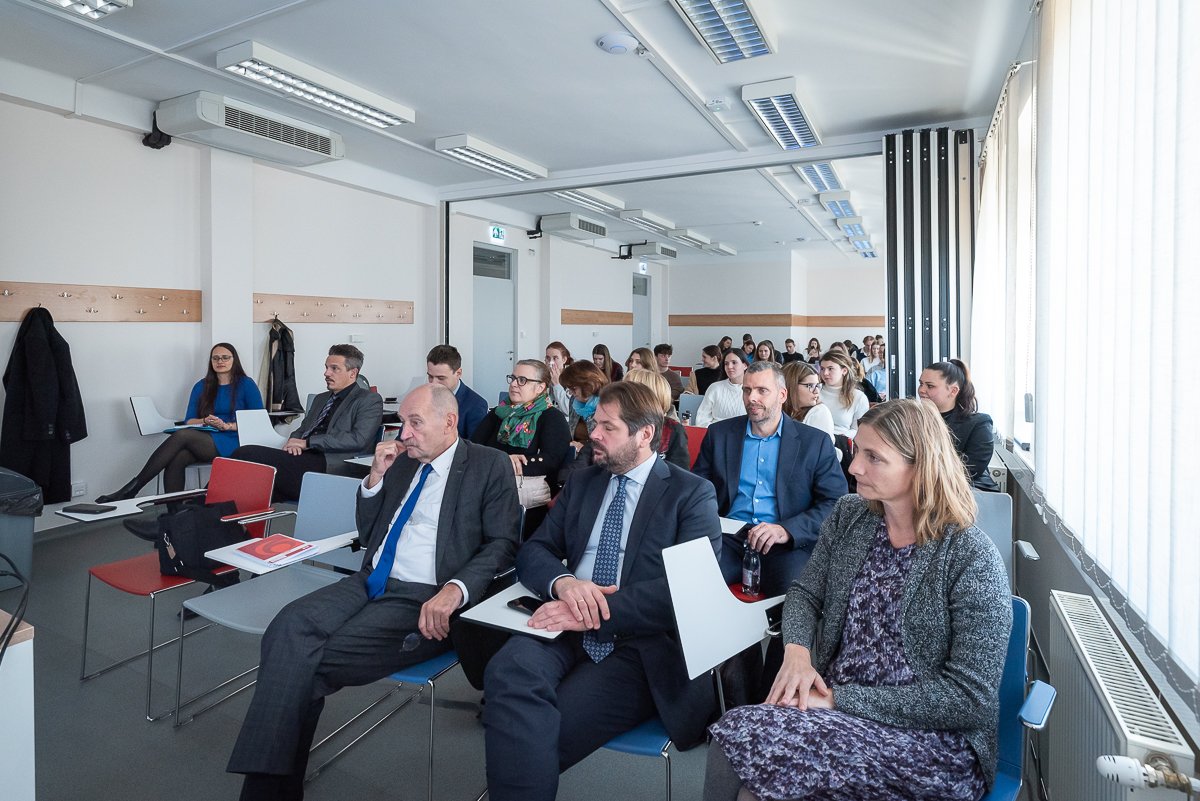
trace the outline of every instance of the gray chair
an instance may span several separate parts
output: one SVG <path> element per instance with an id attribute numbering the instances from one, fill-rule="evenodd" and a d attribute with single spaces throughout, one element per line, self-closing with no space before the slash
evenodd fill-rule
<path id="1" fill-rule="evenodd" d="M 678 408 L 680 419 L 683 420 L 685 412 L 690 415 L 689 424 L 695 425 L 696 414 L 703 400 L 703 396 L 694 394 L 681 394 L 679 398 L 679 403 Z"/>
<path id="2" fill-rule="evenodd" d="M 1040 558 L 1032 544 L 1023 540 L 1013 541 L 1013 514 L 1012 497 L 1003 493 L 973 490 L 978 508 L 976 526 L 992 540 L 1000 553 L 1010 580 L 1010 589 L 1015 589 L 1014 550 L 1020 553 L 1023 559 L 1034 561 Z"/>

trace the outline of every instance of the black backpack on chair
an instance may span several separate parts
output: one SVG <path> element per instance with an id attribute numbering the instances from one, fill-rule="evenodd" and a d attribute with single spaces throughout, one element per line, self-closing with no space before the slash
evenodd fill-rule
<path id="1" fill-rule="evenodd" d="M 247 534 L 239 523 L 222 521 L 222 517 L 237 514 L 237 508 L 233 501 L 224 501 L 211 505 L 185 505 L 177 511 L 162 515 L 158 520 L 158 538 L 154 544 L 159 553 L 160 571 L 163 575 L 177 575 L 218 587 L 225 587 L 238 583 L 238 574 L 236 570 L 220 574 L 213 572 L 226 565 L 204 557 L 205 552 L 244 540 Z"/>

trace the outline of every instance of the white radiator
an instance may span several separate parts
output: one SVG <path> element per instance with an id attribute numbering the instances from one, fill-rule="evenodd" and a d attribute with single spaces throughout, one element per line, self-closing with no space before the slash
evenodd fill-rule
<path id="1" fill-rule="evenodd" d="M 1051 797 L 1056 801 L 1115 801 L 1161 799 L 1172 794 L 1156 790 L 1129 790 L 1102 779 L 1095 766 L 1096 757 L 1105 754 L 1126 755 L 1146 762 L 1149 754 L 1163 754 L 1173 759 L 1176 769 L 1191 774 L 1193 754 L 1091 596 L 1052 590 L 1047 666 L 1058 696 L 1048 728 L 1049 742 L 1044 758 Z"/>

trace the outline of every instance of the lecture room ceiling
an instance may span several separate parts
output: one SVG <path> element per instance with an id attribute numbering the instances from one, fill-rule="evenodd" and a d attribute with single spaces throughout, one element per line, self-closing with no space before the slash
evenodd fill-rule
<path id="1" fill-rule="evenodd" d="M 144 101 L 147 130 L 153 103 L 199 90 L 225 95 L 338 132 L 345 138 L 346 160 L 425 184 L 451 199 L 572 186 L 599 187 L 631 208 L 646 208 L 748 254 L 784 249 L 836 249 L 853 254 L 788 159 L 830 158 L 867 224 L 883 240 L 880 158 L 841 159 L 837 155 L 877 149 L 880 132 L 950 122 L 984 126 L 1028 24 L 1028 3 L 1015 0 L 857 0 L 839 4 L 803 0 L 750 0 L 775 47 L 771 55 L 718 64 L 667 0 L 134 0 L 132 7 L 91 22 L 37 0 L 0 0 L 0 66 L 15 80 L 35 80 L 41 73 L 78 80 L 82 98 L 110 92 Z M 380 130 L 308 106 L 215 68 L 217 52 L 250 39 L 416 110 L 416 123 Z M 794 76 L 796 95 L 822 142 L 819 148 L 782 151 L 741 100 L 741 86 Z M 548 179 L 523 184 L 466 167 L 433 149 L 436 138 L 465 132 L 547 168 Z M 529 214 L 585 210 L 540 191 L 500 201 Z M 594 44 L 601 35 L 626 30 L 645 47 L 645 54 L 609 55 Z M 641 231 L 604 216 L 614 241 L 635 241 Z M 748 168 L 734 174 L 694 175 L 711 167 Z M 681 258 L 713 258 L 682 246 Z"/>

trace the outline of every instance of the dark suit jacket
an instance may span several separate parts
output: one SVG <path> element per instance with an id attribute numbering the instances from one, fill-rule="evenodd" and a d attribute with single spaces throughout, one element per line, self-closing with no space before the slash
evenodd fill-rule
<path id="1" fill-rule="evenodd" d="M 459 417 L 458 424 L 459 436 L 465 439 L 470 439 L 489 411 L 489 405 L 485 399 L 460 380 L 458 388 L 454 394 L 459 406 Z"/>
<path id="2" fill-rule="evenodd" d="M 683 748 L 698 742 L 715 710 L 715 691 L 708 675 L 689 681 L 678 637 L 662 557 L 662 549 L 691 539 L 708 538 L 719 557 L 721 533 L 712 486 L 685 471 L 656 458 L 631 521 L 618 591 L 607 598 L 611 616 L 596 632 L 598 640 L 625 643 L 639 649 L 655 706 L 673 740 Z M 530 589 L 544 598 L 551 580 L 579 566 L 611 475 L 604 467 L 595 466 L 574 472 L 543 523 L 517 553 L 517 578 Z"/>
<path id="3" fill-rule="evenodd" d="M 520 508 L 510 460 L 501 452 L 460 439 L 447 479 L 440 512 L 435 557 L 435 575 L 439 586 L 455 578 L 467 588 L 470 604 L 482 599 L 496 574 L 511 567 L 519 539 Z M 382 488 L 375 496 L 358 498 L 356 514 L 357 527 L 364 546 L 364 567 L 369 569 L 374 553 L 381 545 L 420 463 L 402 454 L 384 475 Z"/>
<path id="4" fill-rule="evenodd" d="M 778 466 L 776 470 L 776 497 L 779 522 L 793 538 L 792 547 L 810 549 L 817 541 L 821 524 L 829 514 L 838 498 L 847 493 L 847 484 L 828 435 L 817 429 L 798 423 L 783 414 Z M 727 515 L 737 495 L 744 439 L 748 418 L 744 415 L 714 423 L 709 427 L 693 469 L 694 473 L 711 481 L 715 488 L 721 515 Z"/>
<path id="5" fill-rule="evenodd" d="M 342 470 L 345 459 L 373 450 L 382 420 L 382 396 L 354 384 L 348 388 L 348 394 L 335 409 L 324 433 L 308 437 L 308 447 L 324 453 L 328 471 L 337 473 Z M 289 436 L 297 437 L 314 422 L 332 393 L 328 391 L 317 394 L 302 422 Z"/>

